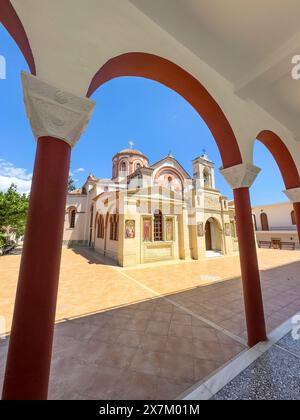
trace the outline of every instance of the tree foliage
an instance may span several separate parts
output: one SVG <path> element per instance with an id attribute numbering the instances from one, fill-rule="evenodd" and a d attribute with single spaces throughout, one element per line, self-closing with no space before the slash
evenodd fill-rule
<path id="1" fill-rule="evenodd" d="M 74 179 L 70 176 L 69 175 L 68 184 L 68 192 L 71 192 L 76 190 L 76 187 Z"/>
<path id="2" fill-rule="evenodd" d="M 29 202 L 29 198 L 26 194 L 22 194 L 17 191 L 17 185 L 12 184 L 6 192 L 0 192 L 0 229 L 5 226 L 10 226 L 16 229 L 17 237 L 24 235 L 27 214 Z M 3 237 L 3 235 L 0 236 Z"/>

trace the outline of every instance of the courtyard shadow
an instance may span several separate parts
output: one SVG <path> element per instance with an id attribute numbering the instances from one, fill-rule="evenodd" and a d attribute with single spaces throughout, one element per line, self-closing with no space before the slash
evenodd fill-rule
<path id="1" fill-rule="evenodd" d="M 67 248 L 69 249 L 76 254 L 81 256 L 85 258 L 88 262 L 90 264 L 99 264 L 107 266 L 118 267 L 118 265 L 116 261 L 112 259 L 100 254 L 89 248 L 83 247 L 73 247 L 71 248 Z"/>

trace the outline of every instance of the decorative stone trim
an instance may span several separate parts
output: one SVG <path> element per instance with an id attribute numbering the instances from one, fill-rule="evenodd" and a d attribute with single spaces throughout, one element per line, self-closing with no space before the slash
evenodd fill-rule
<path id="1" fill-rule="evenodd" d="M 261 170 L 261 169 L 255 166 L 248 163 L 243 163 L 226 169 L 220 168 L 220 172 L 223 176 L 232 189 L 246 188 L 250 188 L 256 179 Z"/>
<path id="2" fill-rule="evenodd" d="M 295 189 L 291 189 L 284 191 L 285 194 L 291 202 L 292 203 L 299 203 L 300 201 L 300 188 L 293 188 Z"/>
<path id="3" fill-rule="evenodd" d="M 25 106 L 32 130 L 36 139 L 41 137 L 48 136 L 60 139 L 66 142 L 72 147 L 76 144 L 86 127 L 88 123 L 96 103 L 87 98 L 80 97 L 70 93 L 61 90 L 49 84 L 26 72 L 22 72 L 21 75 L 23 87 Z"/>

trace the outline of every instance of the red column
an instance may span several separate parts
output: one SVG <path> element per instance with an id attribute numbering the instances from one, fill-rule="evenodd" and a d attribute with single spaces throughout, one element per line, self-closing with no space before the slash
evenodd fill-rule
<path id="1" fill-rule="evenodd" d="M 294 203 L 294 208 L 296 221 L 297 227 L 299 239 L 300 242 L 300 202 L 297 203 Z"/>
<path id="2" fill-rule="evenodd" d="M 246 318 L 248 334 L 248 343 L 251 347 L 255 345 L 259 342 L 267 339 L 262 295 L 256 245 L 252 216 L 251 204 L 250 201 L 249 188 L 240 188 L 234 190 L 234 194 L 236 217 L 239 245 L 241 267 L 244 295 Z"/>
<path id="3" fill-rule="evenodd" d="M 6 400 L 36 400 L 47 399 L 48 386 L 51 360 L 53 335 L 60 265 L 67 187 L 71 149 L 69 145 L 61 140 L 49 137 L 43 137 L 38 140 L 27 224 L 16 298 L 12 330 L 10 340 L 2 398 Z"/>

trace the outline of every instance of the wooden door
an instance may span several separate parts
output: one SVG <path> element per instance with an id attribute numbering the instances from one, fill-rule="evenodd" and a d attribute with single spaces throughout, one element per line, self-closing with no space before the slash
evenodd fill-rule
<path id="1" fill-rule="evenodd" d="M 205 230 L 205 236 L 206 246 L 206 250 L 212 250 L 212 242 L 211 227 L 211 223 L 209 221 L 206 223 Z"/>

